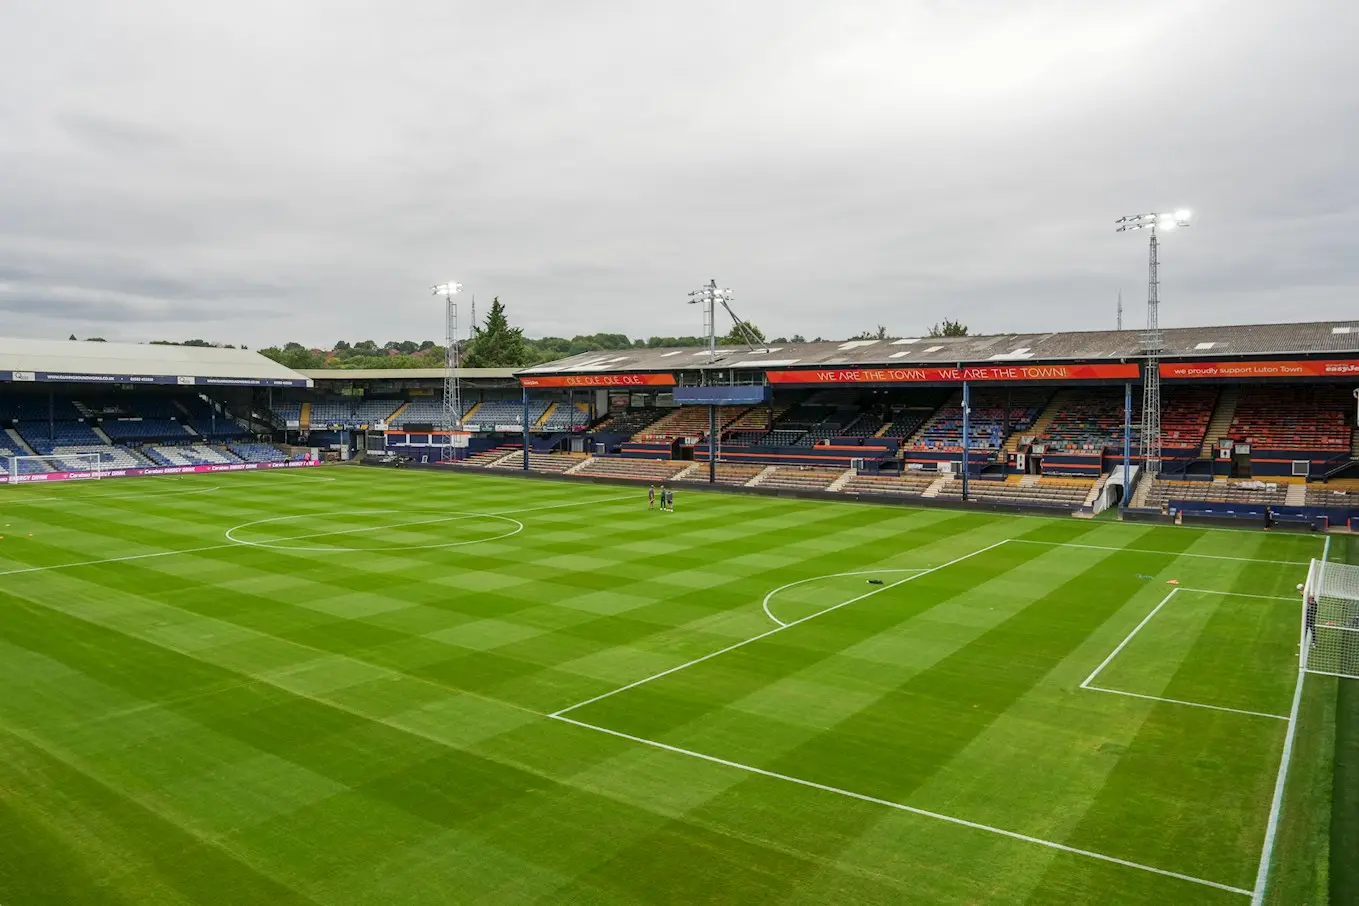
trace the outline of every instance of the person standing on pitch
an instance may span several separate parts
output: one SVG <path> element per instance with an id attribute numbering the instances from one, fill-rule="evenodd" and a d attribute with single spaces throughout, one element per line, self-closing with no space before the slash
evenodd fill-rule
<path id="1" fill-rule="evenodd" d="M 656 501 L 656 489 L 654 484 L 649 487 L 648 494 L 648 510 L 654 509 Z"/>

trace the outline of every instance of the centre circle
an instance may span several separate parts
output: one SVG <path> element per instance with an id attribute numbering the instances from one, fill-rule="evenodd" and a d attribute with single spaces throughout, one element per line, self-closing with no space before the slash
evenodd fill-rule
<path id="1" fill-rule="evenodd" d="M 380 552 L 453 548 L 499 540 L 518 534 L 525 528 L 518 520 L 495 514 L 452 512 L 424 512 L 405 510 L 367 510 L 300 514 L 272 517 L 243 523 L 226 530 L 225 537 L 236 544 L 285 551 L 330 553 L 347 552 Z M 331 538 L 339 540 L 387 530 L 396 531 L 421 527 L 455 526 L 459 522 L 474 521 L 493 521 L 501 526 L 502 532 L 488 537 L 426 544 L 394 544 L 383 546 L 347 546 L 335 544 L 320 544 L 321 539 Z M 317 520 L 363 517 L 363 524 L 325 530 L 314 529 Z M 274 526 L 284 529 L 294 525 L 297 531 L 285 531 L 283 537 L 250 539 L 251 529 L 260 534 L 260 527 Z M 313 527 L 303 524 L 302 520 L 308 521 Z"/>

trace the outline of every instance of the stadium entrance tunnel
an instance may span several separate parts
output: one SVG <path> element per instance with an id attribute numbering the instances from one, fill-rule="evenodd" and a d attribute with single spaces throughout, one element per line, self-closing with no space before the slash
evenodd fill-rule
<path id="1" fill-rule="evenodd" d="M 240 524 L 226 531 L 226 539 L 241 545 L 288 551 L 327 553 L 452 549 L 508 538 L 521 532 L 525 526 L 517 520 L 503 515 L 402 509 L 398 510 L 373 510 L 281 516 Z"/>

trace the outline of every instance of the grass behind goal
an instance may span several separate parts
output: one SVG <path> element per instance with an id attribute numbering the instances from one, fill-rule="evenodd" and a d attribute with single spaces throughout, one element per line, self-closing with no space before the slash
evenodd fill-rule
<path id="1" fill-rule="evenodd" d="M 1253 888 L 1296 674 L 1297 597 L 1293 590 L 1321 548 L 1316 538 L 749 497 L 678 489 L 675 514 L 646 511 L 645 490 L 479 476 L 330 469 L 0 490 L 0 853 L 0 903 L 943 903 L 1244 903 Z"/>

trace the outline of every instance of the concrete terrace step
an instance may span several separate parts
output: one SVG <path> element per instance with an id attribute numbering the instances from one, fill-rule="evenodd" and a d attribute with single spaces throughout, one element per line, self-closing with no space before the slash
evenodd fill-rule
<path id="1" fill-rule="evenodd" d="M 767 478 L 777 470 L 777 466 L 768 466 L 755 476 L 750 479 L 744 486 L 747 487 L 757 487 Z"/>
<path id="2" fill-rule="evenodd" d="M 838 492 L 842 490 L 845 486 L 856 474 L 855 469 L 846 469 L 843 473 L 834 480 L 826 489 L 827 491 Z"/>
<path id="3" fill-rule="evenodd" d="M 949 482 L 953 480 L 951 475 L 947 475 L 939 477 L 929 485 L 921 494 L 922 498 L 934 498 L 938 496 L 942 490 Z"/>
<path id="4" fill-rule="evenodd" d="M 578 463 L 566 470 L 563 474 L 570 475 L 574 474 L 585 467 L 594 460 L 594 456 L 587 456 Z"/>

